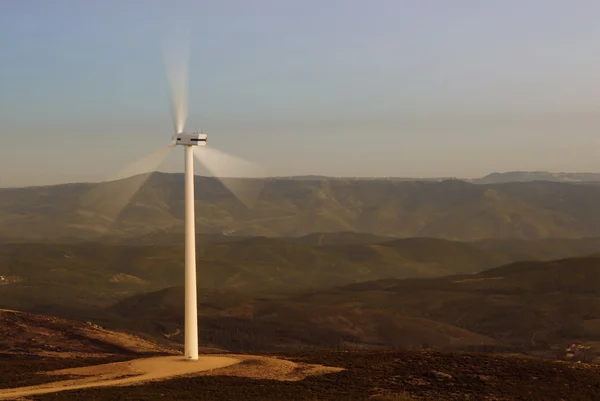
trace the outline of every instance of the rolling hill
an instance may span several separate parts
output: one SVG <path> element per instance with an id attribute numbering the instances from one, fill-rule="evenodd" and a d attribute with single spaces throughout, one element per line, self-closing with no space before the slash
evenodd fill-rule
<path id="1" fill-rule="evenodd" d="M 482 249 L 470 244 L 444 240 L 424 238 L 386 241 L 382 243 L 355 245 L 363 236 L 357 234 L 355 242 L 351 240 L 352 235 L 342 233 L 339 240 L 329 239 L 341 245 L 311 245 L 311 237 L 295 239 L 215 237 L 207 236 L 201 238 L 197 248 L 199 285 L 208 288 L 229 288 L 249 291 L 281 289 L 319 288 L 390 277 L 431 277 L 449 274 L 477 272 L 512 260 L 491 249 Z M 49 313 L 58 305 L 79 305 L 83 307 L 102 307 L 128 296 L 181 284 L 183 280 L 183 246 L 171 244 L 168 236 L 164 244 L 153 244 L 97 242 L 62 243 L 36 243 L 20 242 L 0 244 L 0 307 L 20 309 Z"/>
<path id="2" fill-rule="evenodd" d="M 391 279 L 352 284 L 346 286 L 291 293 L 235 293 L 230 290 L 203 290 L 200 303 L 201 339 L 209 345 L 235 349 L 271 349 L 308 347 L 347 348 L 357 347 L 422 348 L 529 351 L 552 357 L 567 343 L 582 341 L 600 350 L 600 284 L 597 279 L 600 269 L 600 255 L 541 262 L 517 262 L 475 274 L 426 279 Z M 106 310 L 139 327 L 151 328 L 154 334 L 173 333 L 183 322 L 183 295 L 180 287 L 125 299 Z"/>
<path id="3" fill-rule="evenodd" d="M 363 234 L 343 233 L 336 234 L 328 233 L 297 238 L 239 237 L 204 235 L 199 237 L 197 248 L 199 286 L 209 289 L 234 289 L 247 292 L 315 289 L 381 279 L 437 277 L 478 272 L 516 261 L 531 260 L 548 260 L 600 253 L 600 239 L 496 240 L 461 242 L 430 238 L 392 239 Z M 183 281 L 183 248 L 175 234 L 156 235 L 100 242 L 15 242 L 0 244 L 0 307 L 52 314 L 55 309 L 63 306 L 104 307 L 130 296 L 180 285 Z"/>
<path id="4" fill-rule="evenodd" d="M 540 347 L 555 346 L 562 341 L 584 338 L 600 342 L 600 304 L 596 305 L 595 275 L 600 264 L 600 239 L 491 239 L 463 242 L 434 238 L 396 238 L 344 232 L 340 233 L 315 233 L 302 237 L 242 237 L 207 234 L 198 237 L 198 258 L 202 332 L 203 340 L 213 346 L 241 350 L 314 347 L 433 347 L 447 349 L 478 347 Z M 181 334 L 182 311 L 183 249 L 178 243 L 180 234 L 155 232 L 139 237 L 103 237 L 103 241 L 53 242 L 9 242 L 0 244 L 0 307 L 92 321 L 102 325 L 149 333 L 166 341 L 178 341 Z"/>
<path id="5" fill-rule="evenodd" d="M 378 349 L 395 348 L 406 349 L 433 346 L 439 349 L 452 349 L 477 345 L 493 345 L 497 342 L 489 337 L 447 324 L 421 318 L 408 316 L 388 310 L 374 310 L 358 306 L 339 305 L 331 306 L 297 302 L 294 295 L 268 292 L 250 294 L 226 290 L 202 290 L 200 292 L 200 339 L 205 346 L 229 349 L 238 352 L 317 348 L 335 349 L 340 348 L 373 348 Z M 104 312 L 119 317 L 120 321 L 112 320 L 107 324 L 116 324 L 124 328 L 134 330 L 142 328 L 148 333 L 167 337 L 172 341 L 183 341 L 182 329 L 183 317 L 183 290 L 180 286 L 130 298 L 111 306 Z"/>
<path id="6" fill-rule="evenodd" d="M 517 262 L 471 275 L 429 279 L 389 280 L 351 285 L 332 291 L 303 296 L 302 301 L 319 305 L 338 306 L 347 304 L 350 298 L 353 303 L 380 310 L 391 310 L 412 316 L 426 318 L 460 327 L 483 335 L 487 335 L 506 345 L 516 345 L 526 347 L 543 347 L 568 341 L 586 340 L 596 344 L 600 339 L 597 323 L 600 318 L 600 285 L 596 279 L 600 271 L 600 256 L 591 256 L 540 262 Z"/>
<path id="7" fill-rule="evenodd" d="M 518 238 L 522 239 L 600 237 L 600 213 L 596 206 L 600 201 L 600 186 L 540 181 L 478 185 L 457 180 L 433 182 L 379 180 L 341 180 L 337 179 L 301 180 L 269 179 L 265 180 L 237 179 L 234 184 L 242 191 L 255 191 L 264 185 L 254 208 L 248 209 L 240 203 L 214 178 L 196 177 L 198 230 L 204 233 L 244 236 L 297 237 L 317 232 L 326 233 L 345 231 L 368 233 L 386 237 L 433 237 L 460 240 L 476 240 L 488 238 Z M 0 239 L 20 238 L 39 241 L 61 237 L 96 239 L 107 235 L 138 236 L 162 230 L 168 232 L 182 232 L 183 204 L 183 175 L 155 173 L 118 181 L 95 184 L 74 184 L 40 187 L 0 189 Z M 142 184 L 141 190 L 135 193 L 135 188 Z"/>
<path id="8" fill-rule="evenodd" d="M 88 358 L 99 358 L 117 355 L 141 355 L 176 354 L 175 350 L 162 346 L 148 340 L 125 333 L 107 330 L 94 324 L 75 321 L 49 316 L 0 309 L 0 348 L 2 357 L 13 356 L 34 356 L 64 358 L 83 357 Z"/>

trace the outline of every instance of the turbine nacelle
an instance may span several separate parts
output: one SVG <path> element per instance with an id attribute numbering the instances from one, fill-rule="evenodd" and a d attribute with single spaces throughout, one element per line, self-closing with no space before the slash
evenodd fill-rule
<path id="1" fill-rule="evenodd" d="M 183 133 L 176 134 L 173 139 L 175 145 L 190 146 L 206 146 L 207 138 L 207 134 L 199 133 L 189 133 L 181 132 Z"/>

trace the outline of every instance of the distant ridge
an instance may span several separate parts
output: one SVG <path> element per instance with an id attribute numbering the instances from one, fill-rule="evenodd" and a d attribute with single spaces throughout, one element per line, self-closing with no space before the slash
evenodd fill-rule
<path id="1" fill-rule="evenodd" d="M 600 182 L 600 173 L 578 172 L 569 173 L 565 172 L 554 173 L 546 171 L 510 171 L 506 172 L 494 172 L 479 178 L 470 178 L 445 176 L 435 177 L 419 177 L 383 176 L 363 177 L 343 176 L 339 177 L 331 176 L 313 175 L 283 176 L 269 177 L 266 179 L 275 180 L 314 180 L 318 181 L 335 180 L 356 180 L 387 181 L 408 181 L 437 182 L 449 180 L 459 180 L 469 182 L 475 184 L 487 184 L 517 182 L 546 181 L 575 183 L 582 182 Z"/>
<path id="2" fill-rule="evenodd" d="M 314 233 L 357 232 L 386 237 L 433 237 L 454 240 L 476 240 L 488 238 L 515 238 L 526 239 L 600 237 L 600 185 L 544 181 L 500 183 L 479 185 L 459 180 L 428 181 L 319 179 L 305 180 L 267 179 L 253 209 L 245 208 L 216 178 L 195 176 L 198 232 L 231 236 L 299 237 Z M 0 189 L 0 237 L 39 240 L 62 237 L 97 239 L 108 235 L 139 236 L 155 232 L 182 232 L 183 174 L 152 173 L 137 194 L 130 190 L 146 178 L 138 176 L 116 181 L 93 184 L 74 184 L 39 187 Z M 245 185 L 245 179 L 239 179 L 238 184 Z"/>
<path id="3" fill-rule="evenodd" d="M 600 173 L 553 173 L 545 171 L 511 171 L 513 172 L 496 173 L 492 173 L 480 178 L 469 180 L 471 182 L 477 184 L 486 184 L 499 183 L 518 182 L 541 181 L 568 182 L 600 182 Z"/>
<path id="4" fill-rule="evenodd" d="M 406 177 L 397 177 L 393 176 L 385 177 L 376 176 L 372 177 L 348 176 L 341 176 L 337 177 L 333 176 L 309 175 L 300 175 L 298 176 L 275 176 L 265 178 L 268 180 L 285 180 L 308 181 L 333 181 L 337 180 L 344 181 L 348 181 L 352 180 L 359 181 L 425 181 L 423 182 L 432 181 L 439 181 L 457 179 L 453 177 L 432 177 L 428 178 Z"/>
<path id="5" fill-rule="evenodd" d="M 510 171 L 508 172 L 494 172 L 479 178 L 471 178 L 447 176 L 431 177 L 387 176 L 337 176 L 315 175 L 292 175 L 270 176 L 259 178 L 224 177 L 230 179 L 245 180 L 262 179 L 266 181 L 382 181 L 405 182 L 439 182 L 451 180 L 468 182 L 474 184 L 485 184 L 540 181 L 546 181 L 572 183 L 597 182 L 600 183 L 600 173 L 579 172 L 571 173 L 566 172 L 554 173 L 546 171 Z M 24 187 L 15 186 L 5 187 L 0 186 L 0 190 L 15 190 L 29 188 L 39 188 L 85 186 L 101 184 L 110 181 L 95 181 L 91 182 L 81 181 L 83 182 L 66 183 L 43 185 L 39 185 Z M 132 177 L 122 179 L 125 180 L 148 175 L 177 175 L 178 173 L 151 172 Z M 197 179 L 206 179 L 211 180 L 215 178 L 208 176 L 196 175 Z"/>

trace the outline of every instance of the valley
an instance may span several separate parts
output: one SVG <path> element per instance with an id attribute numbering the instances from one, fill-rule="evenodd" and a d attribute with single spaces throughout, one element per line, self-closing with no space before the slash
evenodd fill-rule
<path id="1" fill-rule="evenodd" d="M 589 183 L 533 182 L 482 185 L 455 181 L 433 182 L 292 180 L 288 183 L 267 182 L 255 209 L 244 209 L 216 185 L 198 205 L 196 245 L 200 350 L 203 357 L 232 358 L 240 362 L 203 373 L 201 368 L 171 374 L 153 369 L 168 362 L 130 368 L 144 358 L 179 358 L 184 342 L 183 244 L 180 219 L 163 207 L 176 199 L 177 193 L 160 187 L 179 176 L 153 174 L 114 221 L 106 214 L 72 213 L 57 198 L 78 208 L 78 196 L 66 196 L 65 188 L 49 187 L 37 197 L 26 196 L 27 202 L 13 201 L 10 218 L 0 206 L 0 230 L 12 233 L 0 241 L 1 356 L 6 374 L 5 388 L 24 387 L 14 392 L 38 399 L 103 398 L 119 394 L 138 400 L 140 388 L 157 398 L 167 390 L 183 398 L 194 392 L 211 399 L 228 399 L 215 389 L 236 386 L 264 400 L 275 394 L 293 394 L 301 385 L 303 397 L 314 392 L 333 399 L 403 397 L 459 399 L 481 395 L 485 388 L 496 399 L 560 399 L 566 394 L 588 397 L 600 384 L 592 378 L 600 350 L 600 288 L 596 279 L 600 266 L 600 236 L 595 238 L 590 200 L 597 188 Z M 260 201 L 272 212 L 276 203 L 287 206 L 291 224 L 306 224 L 302 230 L 284 230 L 286 218 L 270 226 L 272 217 L 260 213 Z M 569 380 L 581 384 L 578 392 L 558 390 L 557 374 L 566 375 L 578 370 Z M 358 222 L 378 216 L 390 229 L 357 231 Z M 62 378 L 53 373 L 62 369 L 96 372 L 88 378 Z M 381 208 L 367 208 L 368 200 L 352 198 L 352 190 L 368 193 Z M 319 372 L 290 382 L 282 372 L 311 371 Z M 18 231 L 25 218 L 39 230 Z M 553 380 L 553 385 L 540 390 L 536 380 Z M 124 377 L 98 372 L 120 368 Z M 547 198 L 548 191 L 563 197 L 554 203 Z M 38 202 L 53 202 L 54 208 L 39 209 Z M 367 191 L 365 186 L 386 188 L 385 192 Z M 517 373 L 531 378 L 517 385 Z M 96 218 L 95 228 L 80 222 Z M 217 225 L 202 217 L 215 214 Z M 349 215 L 349 199 L 357 202 Z M 69 189 L 79 194 L 79 183 Z M 55 227 L 53 236 L 44 226 Z M 423 221 L 413 226 L 421 212 Z M 395 199 L 393 206 L 382 199 Z"/>
<path id="2" fill-rule="evenodd" d="M 337 349 L 422 349 L 520 352 L 554 358 L 568 343 L 585 341 L 595 347 L 600 341 L 596 321 L 600 320 L 600 306 L 594 294 L 600 291 L 594 280 L 600 261 L 600 241 L 595 239 L 499 240 L 461 242 L 430 238 L 397 239 L 345 232 L 313 234 L 300 238 L 236 237 L 205 235 L 198 237 L 198 267 L 200 340 L 203 346 L 241 352 L 330 348 Z M 152 235 L 153 246 L 147 237 L 71 243 L 41 243 L 13 242 L 0 245 L 0 274 L 20 279 L 0 287 L 0 307 L 84 321 L 145 336 L 177 350 L 183 340 L 183 249 L 170 234 Z"/>

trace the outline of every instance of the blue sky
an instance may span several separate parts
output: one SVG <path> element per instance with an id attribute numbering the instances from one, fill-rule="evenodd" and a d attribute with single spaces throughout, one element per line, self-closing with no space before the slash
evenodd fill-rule
<path id="1" fill-rule="evenodd" d="M 187 129 L 203 128 L 215 148 L 262 163 L 272 175 L 313 174 L 360 176 L 479 176 L 494 171 L 542 169 L 554 171 L 600 171 L 599 106 L 600 92 L 600 3 L 593 1 L 524 0 L 520 1 L 349 0 L 297 1 L 266 0 L 180 1 L 2 0 L 0 10 L 0 186 L 32 185 L 105 179 L 138 158 L 166 144 L 172 132 L 169 101 L 160 43 L 173 26 L 191 24 L 190 107 Z M 162 165 L 164 171 L 179 171 L 183 161 L 179 148 Z"/>

